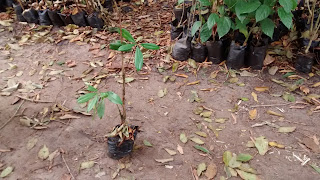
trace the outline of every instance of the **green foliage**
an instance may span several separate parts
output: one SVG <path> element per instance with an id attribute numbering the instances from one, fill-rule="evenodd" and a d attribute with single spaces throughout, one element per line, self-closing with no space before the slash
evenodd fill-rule
<path id="1" fill-rule="evenodd" d="M 202 23 L 200 22 L 202 21 L 198 21 L 194 22 L 194 23 L 191 29 L 191 34 L 193 37 L 200 28 Z"/>
<path id="2" fill-rule="evenodd" d="M 135 58 L 135 66 L 137 71 L 139 71 L 142 69 L 143 63 L 143 55 L 139 47 L 141 46 L 146 49 L 153 50 L 158 50 L 161 48 L 155 44 L 151 43 L 143 43 L 137 44 L 135 39 L 133 37 L 128 30 L 122 28 L 122 36 L 128 41 L 133 43 L 131 43 L 127 44 L 127 43 L 119 41 L 119 40 L 109 45 L 110 49 L 125 52 L 130 52 L 136 45 Z M 118 27 L 117 31 L 120 35 L 120 31 Z"/>
<path id="3" fill-rule="evenodd" d="M 262 21 L 260 23 L 262 31 L 262 32 L 271 38 L 273 37 L 274 29 L 275 26 L 273 21 L 271 19 L 267 18 Z"/>
<path id="4" fill-rule="evenodd" d="M 211 31 L 208 27 L 206 22 L 202 27 L 200 31 L 200 36 L 201 42 L 205 43 L 203 42 L 205 42 L 210 38 L 211 34 Z"/>
<path id="5" fill-rule="evenodd" d="M 219 16 L 217 14 L 213 13 L 211 13 L 209 17 L 207 22 L 208 28 L 208 29 L 212 29 L 215 24 L 219 21 Z"/>
<path id="6" fill-rule="evenodd" d="M 257 22 L 261 21 L 268 17 L 269 16 L 271 12 L 271 8 L 268 6 L 264 4 L 260 6 L 257 10 L 255 15 L 256 21 Z"/>
<path id="7" fill-rule="evenodd" d="M 285 11 L 286 10 L 282 7 L 278 9 L 278 14 L 280 18 L 280 19 L 287 28 L 290 29 L 292 26 L 292 21 L 293 15 L 290 11 L 289 13 Z"/>
<path id="8" fill-rule="evenodd" d="M 231 27 L 231 19 L 228 17 L 222 17 L 218 20 L 217 25 L 217 30 L 219 37 L 220 38 L 227 34 L 230 31 Z"/>

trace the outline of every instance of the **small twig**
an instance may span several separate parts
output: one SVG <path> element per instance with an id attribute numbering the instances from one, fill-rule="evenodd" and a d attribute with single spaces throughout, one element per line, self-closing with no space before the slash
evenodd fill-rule
<path id="1" fill-rule="evenodd" d="M 15 96 L 18 97 L 21 99 L 28 101 L 42 103 L 53 103 L 53 101 L 49 101 L 35 100 L 31 99 L 18 95 Z"/>
<path id="2" fill-rule="evenodd" d="M 258 105 L 250 106 L 251 108 L 260 107 L 267 107 L 280 106 L 284 106 L 292 104 L 290 103 L 287 103 L 283 104 L 277 104 L 263 105 Z"/>
<path id="3" fill-rule="evenodd" d="M 11 122 L 16 115 L 19 110 L 20 109 L 22 105 L 25 101 L 22 101 L 18 108 L 17 109 L 12 117 L 5 123 L 0 127 L 0 130 L 6 126 L 9 122 Z"/>
<path id="4" fill-rule="evenodd" d="M 61 153 L 62 160 L 63 160 L 66 166 L 69 173 L 72 177 L 72 178 L 76 180 L 76 179 L 71 172 L 70 168 L 69 167 L 64 158 L 63 154 Z"/>

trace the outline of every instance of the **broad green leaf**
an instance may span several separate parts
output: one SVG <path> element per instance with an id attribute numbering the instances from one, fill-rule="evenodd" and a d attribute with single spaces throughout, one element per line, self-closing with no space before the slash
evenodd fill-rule
<path id="1" fill-rule="evenodd" d="M 97 96 L 97 93 L 87 93 L 87 94 L 80 96 L 77 100 L 78 103 L 81 104 L 86 102 L 93 98 L 96 94 Z"/>
<path id="2" fill-rule="evenodd" d="M 127 43 L 122 42 L 122 44 L 120 40 L 118 40 L 114 42 L 109 44 L 109 48 L 113 50 L 118 50 L 119 47 Z"/>
<path id="3" fill-rule="evenodd" d="M 207 25 L 209 30 L 211 30 L 215 24 L 216 24 L 219 19 L 219 16 L 217 14 L 213 13 L 211 13 L 207 21 Z"/>
<path id="4" fill-rule="evenodd" d="M 230 10 L 232 8 L 236 5 L 237 1 L 237 0 L 226 0 L 222 1 L 225 2 L 223 3 L 227 5 Z"/>
<path id="5" fill-rule="evenodd" d="M 274 6 L 277 0 L 264 0 L 264 4 L 269 6 L 270 7 Z"/>
<path id="6" fill-rule="evenodd" d="M 210 6 L 211 4 L 211 2 L 207 0 L 198 0 L 201 4 L 203 6 Z"/>
<path id="7" fill-rule="evenodd" d="M 111 91 L 106 92 L 108 93 L 108 97 L 107 95 L 108 100 L 115 104 L 119 104 L 122 105 L 123 103 L 120 97 L 115 93 Z"/>
<path id="8" fill-rule="evenodd" d="M 99 97 L 100 96 L 96 96 L 91 100 L 90 100 L 88 105 L 87 112 L 89 112 L 94 108 L 98 101 Z"/>
<path id="9" fill-rule="evenodd" d="M 124 52 L 130 51 L 133 49 L 131 48 L 135 46 L 135 44 L 127 44 L 120 46 L 118 49 L 118 51 L 126 51 Z"/>
<path id="10" fill-rule="evenodd" d="M 252 156 L 249 154 L 244 154 L 240 153 L 242 154 L 237 155 L 237 161 L 246 162 L 252 159 Z"/>
<path id="11" fill-rule="evenodd" d="M 194 148 L 201 151 L 206 153 L 210 153 L 209 150 L 208 150 L 204 147 L 198 145 L 194 145 Z"/>
<path id="12" fill-rule="evenodd" d="M 193 25 L 191 29 L 191 36 L 194 36 L 201 26 L 201 21 L 196 21 Z"/>
<path id="13" fill-rule="evenodd" d="M 145 140 L 143 140 L 144 145 L 150 147 L 154 146 L 149 142 L 150 141 Z"/>
<path id="14" fill-rule="evenodd" d="M 102 119 L 103 115 L 104 117 L 105 109 L 105 101 L 103 100 L 101 100 L 97 108 L 97 113 L 99 118 Z"/>
<path id="15" fill-rule="evenodd" d="M 263 5 L 260 6 L 257 10 L 255 15 L 256 21 L 257 22 L 261 21 L 268 17 L 269 16 L 271 12 L 271 8 L 268 6 L 263 4 Z"/>
<path id="16" fill-rule="evenodd" d="M 287 13 L 290 13 L 292 9 L 294 6 L 293 1 L 291 0 L 279 0 L 279 3 Z"/>
<path id="17" fill-rule="evenodd" d="M 257 148 L 260 155 L 265 155 L 268 150 L 268 141 L 265 137 L 261 136 L 257 138 L 255 138 L 255 142 L 254 143 L 256 148 Z"/>
<path id="18" fill-rule="evenodd" d="M 89 91 L 94 92 L 99 91 L 97 89 L 90 85 L 89 85 L 87 89 Z"/>
<path id="19" fill-rule="evenodd" d="M 229 163 L 232 157 L 232 153 L 229 151 L 225 151 L 223 154 L 223 161 L 226 166 L 229 166 Z"/>
<path id="20" fill-rule="evenodd" d="M 243 0 L 238 0 L 237 4 L 236 5 L 236 11 L 240 14 L 244 14 L 253 12 L 258 9 L 258 8 L 261 4 L 260 1 L 256 0 L 257 1 L 249 1 L 247 2 Z"/>
<path id="21" fill-rule="evenodd" d="M 283 97 L 284 100 L 291 102 L 295 102 L 295 98 L 292 94 L 285 92 L 287 93 L 284 93 L 282 97 Z"/>
<path id="22" fill-rule="evenodd" d="M 188 139 L 184 133 L 181 133 L 180 136 L 180 141 L 185 144 L 186 142 L 187 144 Z"/>
<path id="23" fill-rule="evenodd" d="M 140 45 L 146 49 L 157 50 L 161 49 L 160 48 L 158 45 L 151 43 L 141 43 Z"/>
<path id="24" fill-rule="evenodd" d="M 122 37 L 123 37 L 127 40 L 133 43 L 135 43 L 135 41 L 133 37 L 132 36 L 129 31 L 123 28 L 122 29 Z"/>
<path id="25" fill-rule="evenodd" d="M 291 0 L 293 5 L 292 10 L 295 10 L 297 6 L 298 5 L 297 0 Z"/>
<path id="26" fill-rule="evenodd" d="M 245 21 L 241 22 L 237 17 L 236 19 L 236 29 L 240 29 L 238 30 L 246 37 L 248 37 L 249 33 L 247 29 L 247 27 L 245 23 L 247 23 Z"/>
<path id="27" fill-rule="evenodd" d="M 207 41 L 211 36 L 212 34 L 212 32 L 209 28 L 208 30 L 208 26 L 206 22 L 202 27 L 200 31 L 200 38 L 202 43 L 203 41 L 203 43 Z"/>
<path id="28" fill-rule="evenodd" d="M 280 18 L 280 19 L 285 26 L 289 29 L 291 29 L 292 25 L 292 21 L 293 15 L 291 12 L 287 13 L 284 9 L 285 8 L 280 7 L 282 8 L 278 8 L 278 14 Z"/>
<path id="29" fill-rule="evenodd" d="M 136 47 L 135 58 L 135 66 L 137 71 L 140 71 L 142 69 L 143 63 L 143 55 L 139 47 Z"/>
<path id="30" fill-rule="evenodd" d="M 231 21 L 229 17 L 221 17 L 217 23 L 217 30 L 219 37 L 220 38 L 227 34 L 229 31 L 231 27 Z"/>
<path id="31" fill-rule="evenodd" d="M 265 34 L 271 38 L 273 38 L 274 28 L 275 27 L 274 23 L 271 19 L 268 18 L 264 19 L 264 20 L 260 22 L 261 28 L 264 34 Z"/>
<path id="32" fill-rule="evenodd" d="M 1 172 L 0 177 L 3 178 L 7 177 L 9 175 L 13 172 L 14 168 L 15 167 L 9 166 L 7 167 Z"/>

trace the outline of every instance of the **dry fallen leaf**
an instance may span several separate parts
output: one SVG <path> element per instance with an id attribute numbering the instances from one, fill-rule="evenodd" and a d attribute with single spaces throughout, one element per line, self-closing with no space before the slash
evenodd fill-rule
<path id="1" fill-rule="evenodd" d="M 254 99 L 254 101 L 258 102 L 257 95 L 256 93 L 252 92 L 251 94 Z"/>
<path id="2" fill-rule="evenodd" d="M 314 84 L 310 87 L 319 87 L 320 86 L 320 82 L 318 82 Z"/>
<path id="3" fill-rule="evenodd" d="M 300 90 L 306 94 L 310 93 L 310 92 L 309 88 L 303 85 L 304 86 L 300 86 Z"/>
<path id="4" fill-rule="evenodd" d="M 177 148 L 178 152 L 183 155 L 184 153 L 183 149 L 178 143 Z"/>
<path id="5" fill-rule="evenodd" d="M 205 173 L 205 176 L 210 180 L 214 178 L 216 176 L 217 172 L 217 166 L 216 165 L 212 163 L 213 164 L 209 164 Z"/>
<path id="6" fill-rule="evenodd" d="M 58 118 L 62 120 L 69 119 L 77 119 L 81 118 L 78 116 L 74 116 L 70 114 L 66 114 L 60 117 Z"/>
<path id="7" fill-rule="evenodd" d="M 176 152 L 167 148 L 164 148 L 167 153 L 172 156 L 177 154 L 176 153 Z"/>
<path id="8" fill-rule="evenodd" d="M 187 83 L 187 85 L 195 85 L 200 83 L 200 80 L 192 82 L 191 83 Z"/>
<path id="9" fill-rule="evenodd" d="M 249 117 L 251 120 L 255 120 L 257 117 L 257 109 L 252 109 L 254 110 L 250 110 L 249 113 Z"/>
<path id="10" fill-rule="evenodd" d="M 270 90 L 269 89 L 269 87 L 255 87 L 254 89 L 259 92 L 262 92 Z"/>
<path id="11" fill-rule="evenodd" d="M 268 114 L 276 116 L 283 117 L 283 115 L 279 113 L 273 112 L 275 111 L 268 110 L 267 113 Z"/>
<path id="12" fill-rule="evenodd" d="M 160 163 L 165 163 L 170 162 L 174 160 L 173 158 L 170 158 L 166 159 L 156 159 L 154 160 Z"/>
<path id="13" fill-rule="evenodd" d="M 274 62 L 275 60 L 275 58 L 271 56 L 268 54 L 267 54 L 265 58 L 263 63 L 264 65 L 265 66 L 266 66 Z"/>

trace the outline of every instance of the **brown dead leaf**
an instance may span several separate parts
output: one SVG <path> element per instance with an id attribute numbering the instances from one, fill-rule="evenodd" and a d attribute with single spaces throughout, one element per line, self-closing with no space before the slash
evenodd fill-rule
<path id="1" fill-rule="evenodd" d="M 256 93 L 252 92 L 251 94 L 254 100 L 254 101 L 258 102 L 257 95 Z"/>
<path id="2" fill-rule="evenodd" d="M 81 118 L 78 116 L 74 116 L 70 114 L 66 114 L 60 117 L 58 118 L 62 120 L 69 119 L 77 119 Z"/>
<path id="3" fill-rule="evenodd" d="M 200 83 L 200 80 L 192 82 L 191 83 L 187 83 L 187 85 L 195 85 Z"/>
<path id="4" fill-rule="evenodd" d="M 270 90 L 269 89 L 269 87 L 255 87 L 254 89 L 259 92 L 262 92 Z"/>
<path id="5" fill-rule="evenodd" d="M 257 117 L 257 109 L 252 109 L 254 110 L 250 110 L 249 113 L 249 117 L 251 120 L 255 120 Z"/>
<path id="6" fill-rule="evenodd" d="M 175 74 L 175 76 L 186 78 L 188 78 L 188 76 L 184 74 Z"/>
<path id="7" fill-rule="evenodd" d="M 274 62 L 275 60 L 275 58 L 271 56 L 268 54 L 267 54 L 265 58 L 263 63 L 264 65 L 265 66 L 266 66 Z"/>
<path id="8" fill-rule="evenodd" d="M 316 153 L 320 153 L 320 146 L 315 143 L 314 140 L 315 139 L 307 138 L 303 138 L 302 141 L 303 144 L 305 145 L 314 152 Z"/>
<path id="9" fill-rule="evenodd" d="M 216 165 L 212 163 L 213 164 L 209 164 L 205 173 L 205 176 L 210 180 L 214 178 L 216 176 L 217 172 L 217 166 Z"/>
<path id="10" fill-rule="evenodd" d="M 71 180 L 72 176 L 69 174 L 63 174 L 60 180 Z"/>
<path id="11" fill-rule="evenodd" d="M 76 66 L 76 62 L 73 60 L 70 60 L 66 61 L 67 66 L 70 68 L 75 67 Z"/>
<path id="12" fill-rule="evenodd" d="M 183 149 L 178 143 L 177 148 L 178 152 L 183 155 L 184 153 Z"/>
<path id="13" fill-rule="evenodd" d="M 283 117 L 283 115 L 279 113 L 269 110 L 268 109 L 267 114 L 268 114 L 276 116 Z"/>

